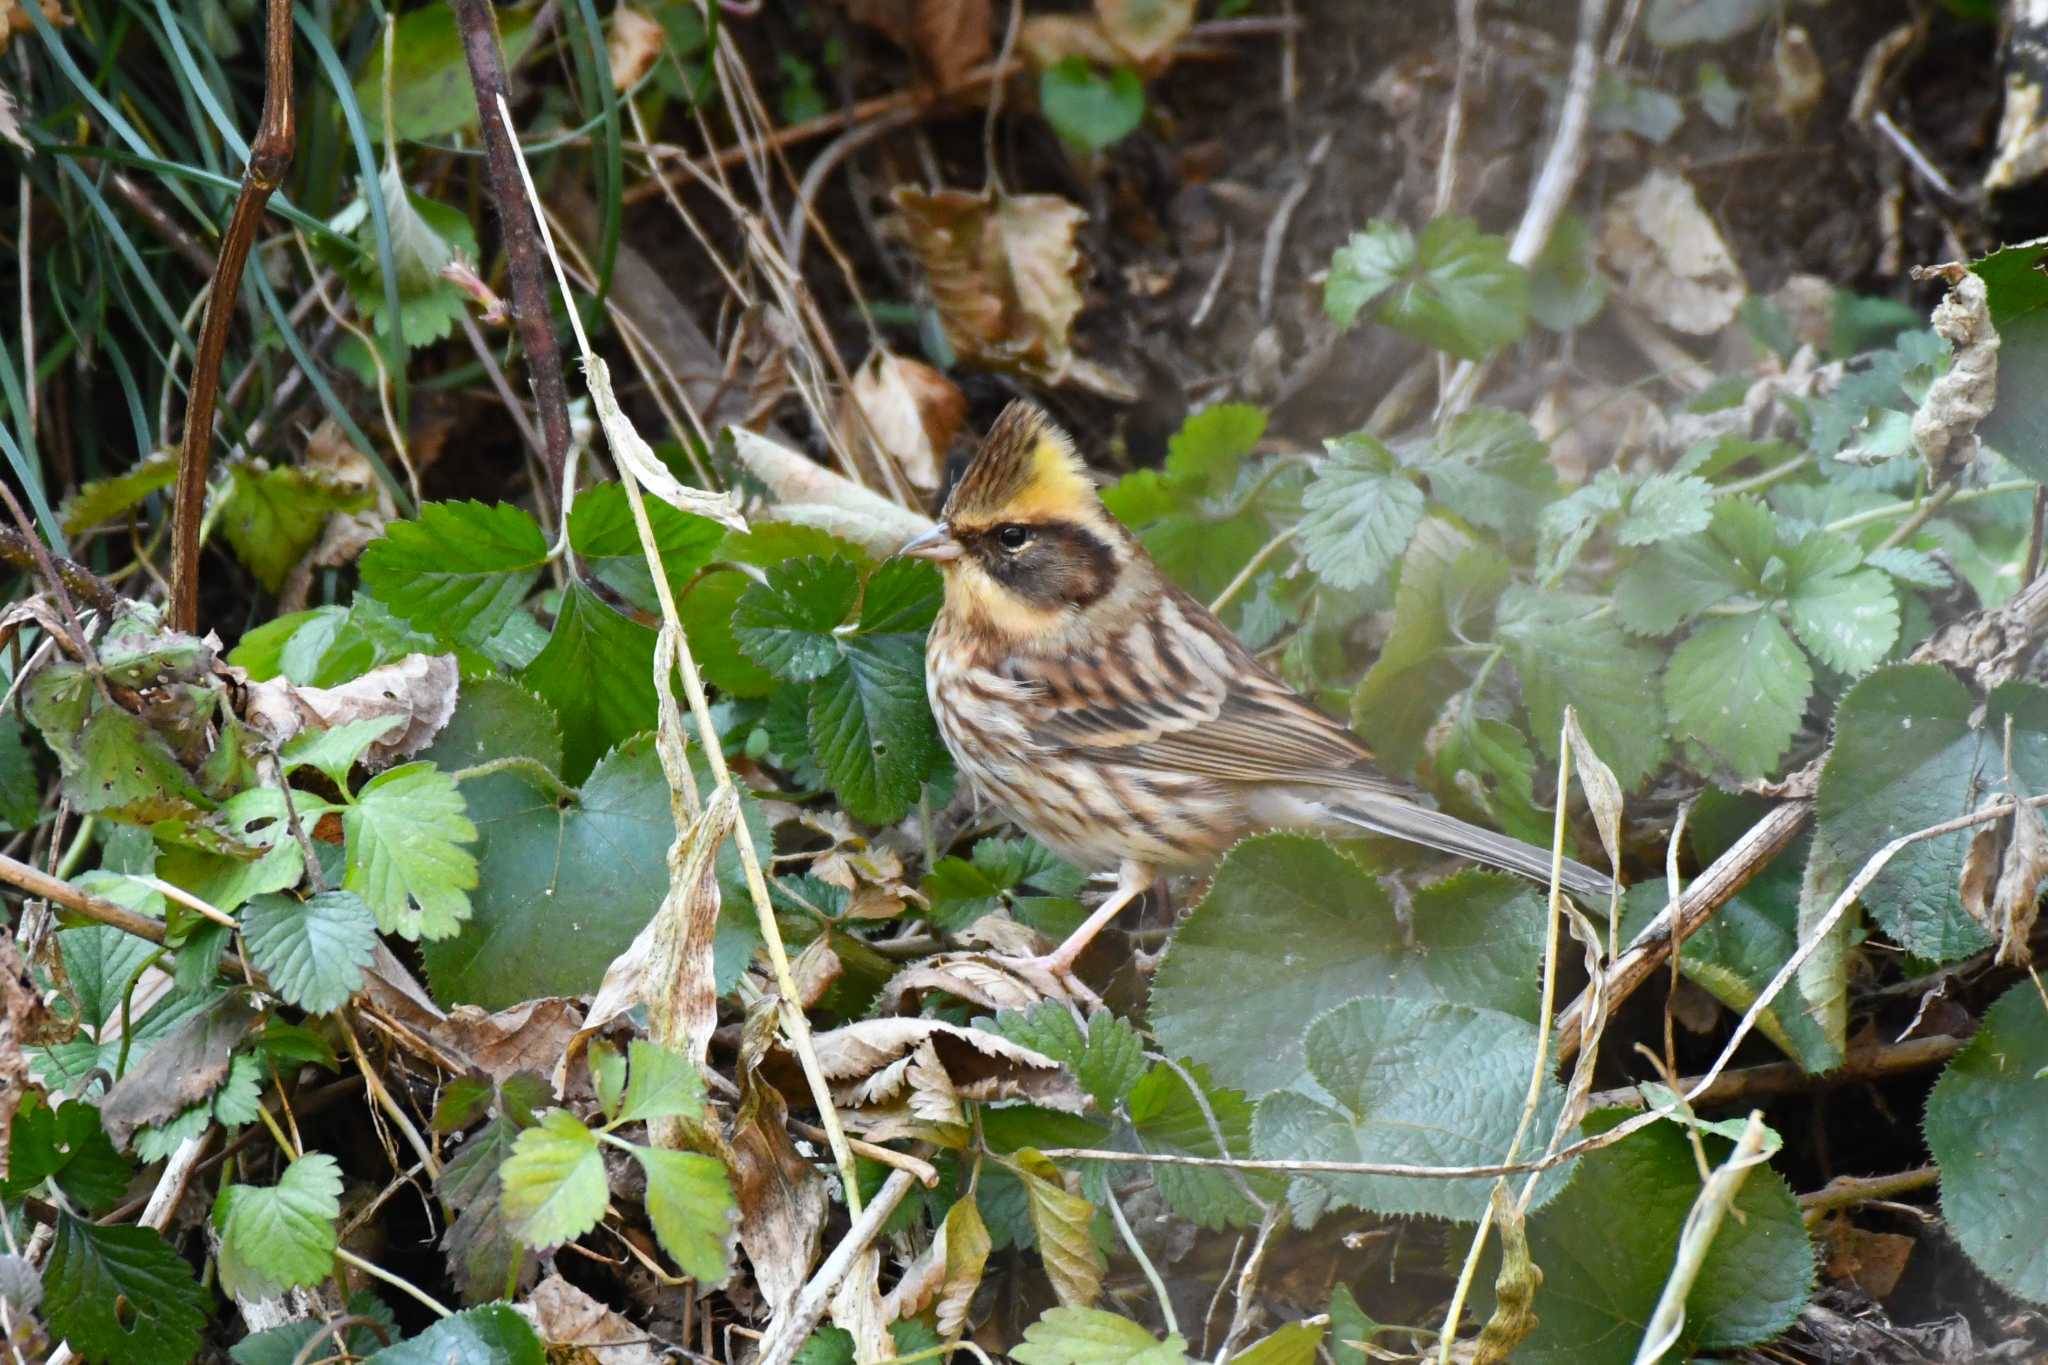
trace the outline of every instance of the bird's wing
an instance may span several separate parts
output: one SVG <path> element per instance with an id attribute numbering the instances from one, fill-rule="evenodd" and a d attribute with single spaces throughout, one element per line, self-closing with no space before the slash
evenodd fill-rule
<path id="1" fill-rule="evenodd" d="M 1412 790 L 1371 770 L 1372 754 L 1361 742 L 1274 676 L 1200 604 L 1177 592 L 1165 594 L 1097 651 L 1080 658 L 1038 662 L 1029 673 L 1038 685 L 1030 733 L 1033 740 L 1051 750 L 1079 753 L 1094 761 L 1183 772 L 1233 782 L 1296 782 L 1410 795 Z"/>

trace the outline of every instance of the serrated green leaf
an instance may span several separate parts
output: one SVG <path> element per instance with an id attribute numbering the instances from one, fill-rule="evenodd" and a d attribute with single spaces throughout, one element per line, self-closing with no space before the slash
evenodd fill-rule
<path id="1" fill-rule="evenodd" d="M 473 502 L 423 503 L 418 521 L 391 521 L 383 537 L 366 547 L 359 562 L 364 586 L 396 616 L 442 638 L 479 648 L 500 629 L 532 588 L 549 551 L 546 540 L 535 519 L 515 505 Z"/>
<path id="2" fill-rule="evenodd" d="M 310 765 L 325 774 L 340 789 L 347 790 L 349 773 L 370 746 L 394 729 L 407 723 L 406 716 L 392 714 L 370 717 L 330 728 L 303 730 L 286 744 L 280 755 L 280 762 L 287 773 Z"/>
<path id="3" fill-rule="evenodd" d="M 1078 1082 L 1105 1114 L 1115 1111 L 1147 1068 L 1143 1041 L 1127 1021 L 1105 1011 L 1091 1016 L 1085 1036 L 1069 1011 L 1055 1002 L 1045 1001 L 1025 1011 L 1003 1011 L 989 1025 L 995 1033 L 1041 1053 L 1070 1068 Z"/>
<path id="4" fill-rule="evenodd" d="M 1974 1036 L 1949 1064 L 1926 1101 L 1925 1140 L 1941 1171 L 1941 1205 L 1945 1223 L 1978 1268 L 2010 1292 L 2036 1303 L 2048 1302 L 2048 1251 L 2036 1231 L 2048 1216 L 2048 1150 L 2039 1139 L 2048 1115 L 2048 1012 L 2030 981 L 2011 986 L 1988 1011 Z"/>
<path id="5" fill-rule="evenodd" d="M 368 505 L 374 496 L 367 488 L 340 482 L 296 466 L 268 466 L 260 462 L 238 461 L 229 465 L 230 490 L 219 514 L 219 531 L 267 591 L 276 592 L 296 565 L 314 547 L 330 514 L 355 510 Z"/>
<path id="6" fill-rule="evenodd" d="M 53 1180 L 67 1198 L 91 1213 L 104 1212 L 125 1194 L 133 1172 L 131 1164 L 118 1152 L 104 1130 L 97 1107 L 71 1099 L 53 1107 L 46 1098 L 33 1092 L 23 1097 L 12 1122 L 8 1144 L 8 1172 L 0 1188 L 8 1199 L 17 1199 L 46 1180 Z"/>
<path id="7" fill-rule="evenodd" d="M 654 728 L 658 699 L 653 678 L 655 632 L 614 611 L 580 582 L 568 586 L 546 647 L 523 673 L 523 680 L 555 710 L 560 724 L 565 754 L 563 777 L 579 783 L 606 752 L 633 736 Z"/>
<path id="8" fill-rule="evenodd" d="M 632 1152 L 647 1177 L 645 1202 L 651 1224 L 661 1244 L 683 1273 L 709 1287 L 724 1283 L 731 1270 L 731 1249 L 737 1225 L 738 1205 L 723 1164 L 714 1156 L 636 1146 Z"/>
<path id="9" fill-rule="evenodd" d="M 1448 217 L 1431 220 L 1417 240 L 1400 226 L 1376 219 L 1334 254 L 1325 286 L 1325 311 L 1341 327 L 1349 327 L 1368 303 L 1376 304 L 1376 319 L 1428 346 L 1477 361 L 1522 335 L 1528 317 L 1527 273 L 1508 259 L 1506 239 L 1481 232 L 1470 219 Z"/>
<path id="10" fill-rule="evenodd" d="M 808 557 L 786 561 L 770 570 L 766 581 L 749 588 L 740 598 L 733 617 L 733 633 L 741 649 L 756 662 L 787 681 L 814 681 L 836 666 L 840 656 L 835 630 L 846 620 L 860 594 L 860 582 L 854 567 L 845 560 Z"/>
<path id="11" fill-rule="evenodd" d="M 1434 437 L 1423 463 L 1433 497 L 1468 522 L 1502 531 L 1515 531 L 1526 525 L 1529 509 L 1555 495 L 1556 481 L 1548 461 L 1548 449 L 1526 417 L 1494 408 L 1474 408 L 1454 418 Z"/>
<path id="12" fill-rule="evenodd" d="M 705 1083 L 697 1068 L 682 1054 L 646 1040 L 634 1039 L 630 1046 L 630 1075 L 620 1107 L 614 1116 L 614 1123 L 641 1121 L 658 1117 L 700 1117 L 704 1111 Z"/>
<path id="13" fill-rule="evenodd" d="M 570 546 L 597 577 L 641 608 L 654 612 L 658 607 L 630 503 L 621 484 L 604 484 L 578 493 L 569 517 Z M 680 596 L 695 574 L 713 557 L 726 529 L 706 518 L 686 513 L 660 499 L 650 497 L 642 500 L 663 570 L 673 592 Z"/>
<path id="14" fill-rule="evenodd" d="M 137 1365 L 187 1361 L 199 1350 L 207 1297 L 184 1260 L 152 1229 L 129 1225 L 99 1227 L 60 1210 L 54 1245 L 43 1270 L 43 1316 L 54 1334 L 63 1339 L 86 1365 Z"/>
<path id="15" fill-rule="evenodd" d="M 452 11 L 431 5 L 399 16 L 394 38 L 394 65 L 391 73 L 394 133 L 404 140 L 433 139 L 476 125 L 477 110 L 461 39 Z M 353 88 L 372 138 L 381 138 L 384 76 L 383 43 L 371 43 L 368 59 Z M 499 17 L 499 33 L 506 70 L 515 70 L 537 35 L 532 28 L 532 15 L 514 9 Z"/>
<path id="16" fill-rule="evenodd" d="M 232 1057 L 227 1075 L 211 1097 L 211 1117 L 223 1126 L 232 1128 L 256 1122 L 261 1108 L 261 1091 L 266 1078 L 262 1060 L 254 1052 L 241 1052 Z"/>
<path id="17" fill-rule="evenodd" d="M 1360 433 L 1328 442 L 1329 456 L 1303 495 L 1303 515 L 1297 531 L 1308 567 L 1332 587 L 1353 589 L 1378 581 L 1401 555 L 1422 519 L 1425 503 L 1423 493 L 1397 465 L 1391 452 L 1375 438 Z"/>
<path id="18" fill-rule="evenodd" d="M 730 696 L 741 698 L 765 697 L 781 686 L 780 679 L 747 656 L 734 636 L 733 623 L 740 598 L 754 586 L 753 580 L 737 569 L 712 571 L 697 578 L 678 602 L 678 615 L 702 675 L 708 682 Z"/>
<path id="19" fill-rule="evenodd" d="M 1436 1165 L 1481 1165 L 1500 1160 L 1518 1127 L 1536 1055 L 1537 1029 L 1528 1021 L 1495 1010 L 1395 996 L 1360 998 L 1314 1018 L 1302 1040 L 1309 1074 L 1335 1103 L 1327 1104 L 1294 1090 L 1271 1093 L 1260 1103 L 1251 1132 L 1255 1156 Z M 1383 1176 L 1313 1174 L 1295 1177 L 1288 1196 L 1298 1222 L 1305 1227 L 1333 1207 L 1352 1207 L 1390 1215 L 1425 1215 L 1476 1222 L 1490 1198 L 1492 1179 L 1422 1181 Z M 1562 1089 L 1547 1075 L 1532 1132 L 1548 1135 L 1563 1105 Z M 1551 1176 L 1549 1194 L 1563 1181 Z"/>
<path id="20" fill-rule="evenodd" d="M 1206 1067 L 1183 1067 L 1201 1088 L 1207 1114 L 1186 1083 L 1173 1068 L 1158 1065 L 1131 1087 L 1125 1108 L 1143 1151 L 1243 1158 L 1249 1156 L 1253 1106 L 1240 1091 L 1209 1086 Z M 1256 1224 L 1262 1213 L 1228 1171 L 1214 1168 L 1162 1164 L 1153 1170 L 1161 1195 L 1176 1213 L 1210 1230 Z M 1269 1201 L 1284 1195 L 1285 1181 L 1264 1173 L 1245 1173 L 1244 1182 L 1259 1198 Z"/>
<path id="21" fill-rule="evenodd" d="M 408 347 L 423 347 L 448 336 L 468 305 L 463 290 L 440 273 L 457 260 L 474 260 L 478 254 L 475 229 L 461 210 L 410 191 L 397 161 L 387 161 L 376 182 L 389 232 L 399 302 L 401 335 Z M 374 227 L 366 213 L 356 232 L 364 250 L 342 266 L 352 299 L 368 321 L 378 324 L 389 306 Z"/>
<path id="22" fill-rule="evenodd" d="M 1840 672 L 1855 675 L 1872 667 L 1889 654 L 1900 633 L 1899 603 L 1885 575 L 1875 568 L 1835 573 L 1817 573 L 1795 580 L 1786 598 L 1790 623 L 1802 643 L 1824 663 Z M 1851 556 L 1855 556 L 1854 545 L 1847 547 Z"/>
<path id="23" fill-rule="evenodd" d="M 449 1005 L 464 1001 L 495 1009 L 546 996 L 595 992 L 612 960 L 626 950 L 660 905 L 670 883 L 664 854 L 675 836 L 669 790 L 650 736 L 642 736 L 615 750 L 596 765 L 573 803 L 559 803 L 553 791 L 524 774 L 510 771 L 464 787 L 477 830 L 478 883 L 471 895 L 472 916 L 456 937 L 424 945 L 423 952 L 435 998 Z M 731 990 L 760 940 L 734 846 L 729 840 L 719 851 L 716 866 L 723 902 L 714 946 L 715 984 L 721 993 Z M 764 858 L 773 847 L 772 829 L 751 794 L 741 797 L 741 811 Z M 690 754 L 700 792 L 711 789 L 707 768 L 694 744 Z M 503 750 L 468 744 L 472 762 L 498 757 Z"/>
<path id="24" fill-rule="evenodd" d="M 903 637 L 868 637 L 856 635 L 839 641 L 846 666 L 834 669 L 811 684 L 808 713 L 811 748 L 849 814 L 874 824 L 890 824 L 902 818 L 943 757 L 926 698 L 921 644 Z"/>
<path id="25" fill-rule="evenodd" d="M 1145 111 L 1145 90 L 1135 71 L 1121 66 L 1104 75 L 1082 57 L 1070 56 L 1046 68 L 1040 75 L 1039 98 L 1041 111 L 1061 138 L 1087 155 L 1098 154 L 1137 129 Z"/>
<path id="26" fill-rule="evenodd" d="M 1496 608 L 1497 632 L 1519 673 L 1532 736 L 1547 758 L 1556 759 L 1564 705 L 1572 704 L 1597 752 L 1608 762 L 1625 791 L 1635 789 L 1661 762 L 1668 746 L 1662 717 L 1645 713 L 1645 698 L 1657 695 L 1662 661 L 1660 650 L 1628 637 L 1613 620 L 1599 614 L 1600 600 L 1576 593 L 1538 591 L 1518 584 L 1508 587 Z"/>
<path id="27" fill-rule="evenodd" d="M 1977 810 L 2005 780 L 2004 735 L 2009 717 L 2014 778 L 2024 792 L 2048 791 L 2048 692 L 2028 684 L 2009 684 L 1993 691 L 1980 725 L 1971 724 L 1978 703 L 1950 671 L 1932 664 L 1881 668 L 1852 687 L 1836 709 L 1834 743 L 1823 766 L 1816 808 L 1821 833 L 1844 867 L 1857 869 L 1894 837 Z M 1991 940 L 1959 902 L 1959 880 L 1971 830 L 1910 844 L 1896 854 L 1861 897 L 1880 925 L 1907 951 L 1935 962 L 1954 961 L 1983 949 Z"/>
<path id="28" fill-rule="evenodd" d="M 441 939 L 454 935 L 472 911 L 467 892 L 478 884 L 475 856 L 462 845 L 476 841 L 478 832 L 468 817 L 462 794 L 452 777 L 429 762 L 415 762 L 390 769 L 365 784 L 355 803 L 342 812 L 348 859 L 342 887 L 359 895 L 374 913 L 380 929 L 410 939 Z"/>
<path id="29" fill-rule="evenodd" d="M 546 1365 L 548 1351 L 529 1323 L 517 1310 L 506 1304 L 489 1304 L 473 1307 L 437 1321 L 415 1337 L 386 1348 L 369 1357 L 363 1365 Z"/>
<path id="30" fill-rule="evenodd" d="M 1699 628 L 1672 656 L 1664 681 L 1665 700 L 1676 736 L 1703 745 L 1744 781 L 1756 781 L 1774 770 L 1802 720 L 1813 683 L 1811 667 L 1783 625 L 1770 611 L 1711 621 Z"/>
<path id="31" fill-rule="evenodd" d="M 1367 1357 L 1363 1346 L 1382 1329 L 1381 1325 L 1362 1310 L 1348 1285 L 1340 1283 L 1333 1288 L 1329 1307 L 1330 1323 L 1330 1348 L 1337 1365 L 1366 1365 Z"/>
<path id="32" fill-rule="evenodd" d="M 33 828 L 40 818 L 42 787 L 34 757 L 26 743 L 24 726 L 18 714 L 10 713 L 0 718 L 0 827 L 23 831 Z"/>
<path id="33" fill-rule="evenodd" d="M 1660 543 L 1624 571 L 1614 592 L 1614 612 L 1628 629 L 1642 635 L 1666 635 L 1703 611 L 1755 588 L 1750 577 L 1724 546 L 1703 532 Z"/>
<path id="34" fill-rule="evenodd" d="M 1932 590 L 1946 589 L 1954 580 L 1953 575 L 1941 561 L 1928 552 L 1903 546 L 1896 546 L 1872 551 L 1865 556 L 1865 563 L 1886 573 L 1898 581 L 1916 587 Z"/>
<path id="35" fill-rule="evenodd" d="M 286 1001 L 314 1015 L 337 1010 L 361 987 L 364 972 L 375 953 L 378 927 L 375 915 L 359 896 L 349 891 L 328 891 L 300 901 L 288 895 L 270 894 L 251 898 L 242 914 L 244 937 L 253 961 Z"/>
<path id="36" fill-rule="evenodd" d="M 1094 1204 L 1068 1190 L 1052 1162 L 1031 1148 L 1024 1148 L 1006 1167 L 1024 1186 L 1030 1220 L 1046 1272 L 1062 1305 L 1085 1308 L 1098 1296 L 1107 1267 L 1106 1260 L 1091 1236 Z"/>
<path id="37" fill-rule="evenodd" d="M 1367 869 L 1320 840 L 1298 834 L 1268 834 L 1246 840 L 1227 854 L 1204 897 L 1180 924 L 1155 979 L 1150 1017 L 1164 1050 L 1208 1065 L 1219 1082 L 1257 1096 L 1293 1085 L 1307 1072 L 1301 1036 L 1310 1018 L 1366 992 L 1487 1006 L 1534 1019 L 1538 986 L 1531 965 L 1539 955 L 1543 921 L 1535 891 L 1503 874 L 1467 871 L 1416 893 L 1412 941 L 1386 892 Z"/>
<path id="38" fill-rule="evenodd" d="M 858 633 L 865 636 L 912 636 L 921 642 L 943 603 L 944 583 L 936 570 L 919 560 L 898 558 L 884 562 L 863 585 Z"/>
<path id="39" fill-rule="evenodd" d="M 515 1235 L 503 1213 L 499 1168 L 510 1153 L 520 1128 L 506 1117 L 494 1117 L 459 1147 L 447 1161 L 433 1190 L 455 1215 L 439 1243 L 464 1298 L 472 1301 L 497 1299 L 531 1261 L 530 1254 Z"/>
<path id="40" fill-rule="evenodd" d="M 1701 1185 L 1691 1148 L 1677 1126 L 1662 1123 L 1579 1159 L 1571 1185 L 1528 1223 L 1530 1257 L 1546 1271 L 1538 1298 L 1540 1322 L 1514 1353 L 1517 1365 L 1629 1365 L 1671 1269 L 1683 1224 Z M 1769 1339 L 1793 1323 L 1807 1302 L 1814 1280 L 1814 1255 L 1795 1200 L 1778 1173 L 1765 1169 L 1749 1173 L 1709 1250 L 1685 1304 L 1684 1330 L 1665 1358 L 1692 1359 L 1703 1352 L 1724 1352 Z M 1708 1161 L 1724 1161 L 1730 1143 L 1707 1136 Z M 1612 1124 L 1611 1110 L 1588 1125 Z M 1481 1284 L 1492 1283 L 1491 1265 L 1478 1276 Z"/>
<path id="41" fill-rule="evenodd" d="M 290 1288 L 316 1284 L 332 1272 L 343 1183 L 338 1163 L 329 1155 L 307 1152 L 289 1164 L 275 1186 L 223 1185 L 212 1216 L 222 1239 L 218 1265 L 223 1289 L 237 1297 L 266 1297 Z"/>
<path id="42" fill-rule="evenodd" d="M 1328 1330 L 1328 1324 L 1297 1322 L 1284 1325 L 1231 1357 L 1232 1365 L 1312 1365 L 1319 1357 L 1319 1349 Z"/>
<path id="43" fill-rule="evenodd" d="M 1138 1324 L 1113 1313 L 1085 1307 L 1058 1307 L 1047 1310 L 1040 1318 L 1025 1329 L 1023 1342 L 1008 1353 L 1020 1365 L 1184 1365 L 1188 1343 L 1176 1333 L 1162 1341 Z"/>
<path id="44" fill-rule="evenodd" d="M 1652 544 L 1703 531 L 1711 523 L 1715 494 L 1712 484 L 1697 476 L 1660 472 L 1645 479 L 1630 495 L 1627 509 L 1616 529 L 1616 538 L 1621 544 L 1635 546 Z"/>
<path id="45" fill-rule="evenodd" d="M 521 1132 L 499 1170 L 505 1216 L 521 1239 L 531 1247 L 544 1248 L 573 1240 L 593 1228 L 604 1211 L 608 1190 L 602 1152 L 596 1136 L 566 1110 L 552 1109 L 541 1115 L 538 1124 Z"/>

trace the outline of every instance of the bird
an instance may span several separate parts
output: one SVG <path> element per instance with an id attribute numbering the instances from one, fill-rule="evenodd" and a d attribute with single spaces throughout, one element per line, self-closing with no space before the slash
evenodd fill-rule
<path id="1" fill-rule="evenodd" d="M 1104 506 L 1071 438 L 1032 402 L 1017 399 L 1002 412 L 948 495 L 937 523 L 897 552 L 936 565 L 943 577 L 943 600 L 926 643 L 926 690 L 940 736 L 974 792 L 1066 860 L 1088 871 L 1116 870 L 1116 889 L 1054 952 L 1033 960 L 1064 984 L 1078 985 L 1073 964 L 1101 929 L 1164 873 L 1201 869 L 1248 834 L 1269 830 L 1390 836 L 1548 884 L 1552 853 L 1435 810 L 1425 792 L 1378 769 L 1371 749 L 1265 666 L 1209 609 L 1167 578 L 1134 535 Z M 1566 859 L 1559 877 L 1564 890 L 1597 903 L 1616 891 L 1614 881 L 1590 867 Z"/>

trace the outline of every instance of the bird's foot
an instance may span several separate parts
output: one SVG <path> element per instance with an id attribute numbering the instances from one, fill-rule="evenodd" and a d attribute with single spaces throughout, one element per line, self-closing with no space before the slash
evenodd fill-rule
<path id="1" fill-rule="evenodd" d="M 1075 954 L 1057 950 L 1051 953 L 1022 958 L 1003 958 L 1003 965 L 1049 998 L 1063 998 L 1092 1011 L 1104 1008 L 1103 1000 L 1073 972 Z"/>

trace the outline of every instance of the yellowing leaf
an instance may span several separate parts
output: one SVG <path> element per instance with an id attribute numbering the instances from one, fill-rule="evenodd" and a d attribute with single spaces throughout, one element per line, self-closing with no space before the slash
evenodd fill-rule
<path id="1" fill-rule="evenodd" d="M 1148 64 L 1167 54 L 1192 25 L 1196 8 L 1194 0 L 1096 0 L 1096 10 L 1106 36 L 1135 62 Z"/>
<path id="2" fill-rule="evenodd" d="M 1021 1149 L 1009 1168 L 1018 1176 L 1027 1194 L 1029 1214 L 1048 1276 L 1062 1305 L 1086 1308 L 1098 1297 L 1106 1270 L 1106 1261 L 1089 1232 L 1095 1208 L 1088 1200 L 1068 1191 L 1053 1163 L 1034 1149 Z"/>

